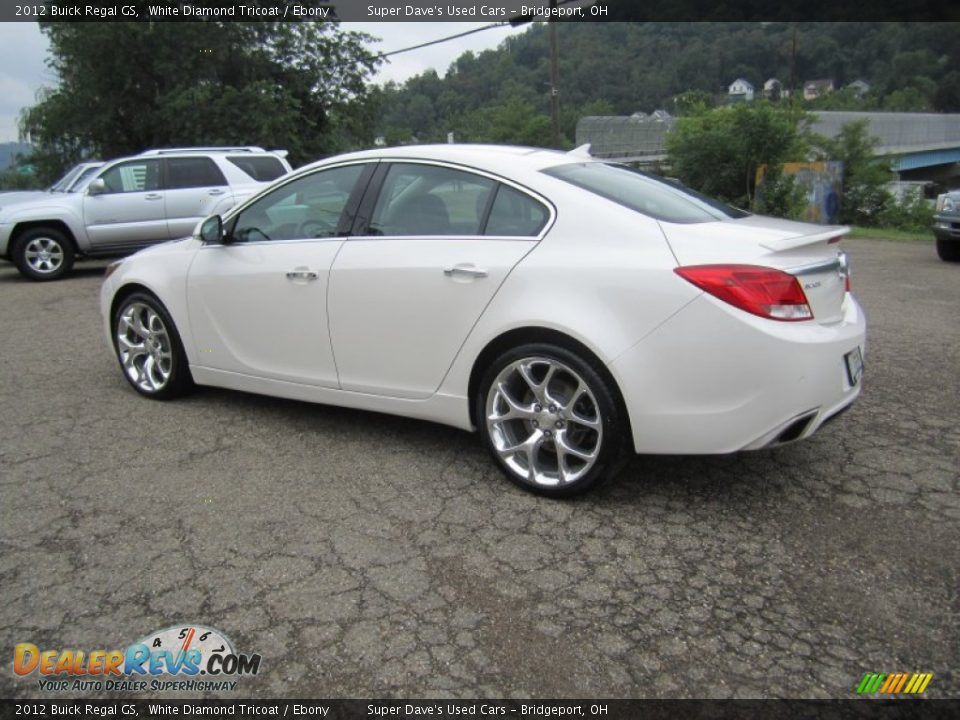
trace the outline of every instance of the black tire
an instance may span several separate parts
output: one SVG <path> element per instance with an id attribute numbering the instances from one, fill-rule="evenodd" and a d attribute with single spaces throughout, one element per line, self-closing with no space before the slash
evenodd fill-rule
<path id="1" fill-rule="evenodd" d="M 14 240 L 11 256 L 14 263 L 21 274 L 33 281 L 48 281 L 59 280 L 69 273 L 74 263 L 75 253 L 72 243 L 61 230 L 50 227 L 34 227 L 21 232 Z"/>
<path id="2" fill-rule="evenodd" d="M 474 401 L 475 416 L 483 442 L 499 467 L 510 480 L 523 489 L 551 497 L 569 497 L 583 493 L 616 474 L 624 450 L 627 424 L 615 391 L 594 361 L 564 347 L 550 343 L 532 343 L 508 350 L 493 362 L 482 378 Z M 510 407 L 503 390 L 530 415 L 498 421 L 488 420 L 489 415 L 500 415 L 502 409 Z M 522 436 L 530 433 L 524 444 L 531 443 L 538 448 L 532 457 L 528 451 L 516 451 L 506 458 L 503 453 L 520 444 Z M 522 366 L 538 385 L 540 391 L 534 390 L 521 371 Z M 566 450 L 593 454 L 593 459 L 588 461 Z M 585 418 L 596 424 L 597 430 L 582 424 Z M 577 393 L 581 381 L 589 393 Z M 549 388 L 546 394 L 541 393 L 543 387 Z M 498 387 L 491 393 L 495 381 Z"/>
<path id="3" fill-rule="evenodd" d="M 148 293 L 136 292 L 124 298 L 118 306 L 111 323 L 111 336 L 113 345 L 124 376 L 133 388 L 140 394 L 153 399 L 166 400 L 182 396 L 192 390 L 194 385 L 181 339 L 172 318 L 159 300 Z M 136 349 L 121 348 L 120 334 L 123 326 L 125 340 Z"/>
<path id="4" fill-rule="evenodd" d="M 960 240 L 949 240 L 937 239 L 936 242 L 937 253 L 941 260 L 951 262 L 960 262 Z"/>

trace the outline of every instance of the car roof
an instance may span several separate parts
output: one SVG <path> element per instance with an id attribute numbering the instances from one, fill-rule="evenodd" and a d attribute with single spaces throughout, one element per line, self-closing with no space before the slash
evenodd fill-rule
<path id="1" fill-rule="evenodd" d="M 567 162 L 582 160 L 587 158 L 549 149 L 518 146 L 479 144 L 437 144 L 433 145 L 412 145 L 359 151 L 331 157 L 305 166 L 300 170 L 354 160 L 401 160 L 405 159 L 450 162 L 492 172 L 517 171 L 535 171 Z"/>

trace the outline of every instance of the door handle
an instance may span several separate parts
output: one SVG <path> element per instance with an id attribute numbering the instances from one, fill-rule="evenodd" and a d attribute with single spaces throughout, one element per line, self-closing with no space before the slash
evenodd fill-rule
<path id="1" fill-rule="evenodd" d="M 147 194 L 145 197 L 146 200 L 158 200 L 162 199 L 163 196 L 160 194 L 150 193 L 152 194 Z"/>
<path id="2" fill-rule="evenodd" d="M 208 195 L 213 196 L 223 195 L 226 191 L 222 189 L 214 189 L 209 191 L 208 190 Z"/>
<path id="3" fill-rule="evenodd" d="M 286 272 L 285 275 L 287 279 L 294 280 L 306 280 L 310 281 L 318 279 L 319 275 L 316 271 L 312 271 L 307 269 L 295 269 Z"/>
<path id="4" fill-rule="evenodd" d="M 458 265 L 443 270 L 444 276 L 451 277 L 457 275 L 474 278 L 483 278 L 488 276 L 488 271 L 483 269 L 473 267 L 472 265 Z"/>

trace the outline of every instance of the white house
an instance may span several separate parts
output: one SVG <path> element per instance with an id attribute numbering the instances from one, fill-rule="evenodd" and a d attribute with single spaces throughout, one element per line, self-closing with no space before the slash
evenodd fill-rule
<path id="1" fill-rule="evenodd" d="M 780 99 L 783 93 L 782 83 L 776 78 L 769 78 L 764 82 L 763 89 L 763 96 L 768 99 L 776 101 Z"/>
<path id="2" fill-rule="evenodd" d="M 747 80 L 743 78 L 738 78 L 729 86 L 728 93 L 731 102 L 742 101 L 752 101 L 754 97 L 755 91 L 754 86 Z"/>
<path id="3" fill-rule="evenodd" d="M 857 79 L 846 86 L 846 88 L 852 91 L 858 98 L 870 92 L 871 87 L 869 83 L 861 79 Z"/>
<path id="4" fill-rule="evenodd" d="M 805 82 L 803 86 L 803 95 L 805 100 L 811 100 L 833 92 L 835 88 L 834 83 L 832 79 L 818 79 Z"/>

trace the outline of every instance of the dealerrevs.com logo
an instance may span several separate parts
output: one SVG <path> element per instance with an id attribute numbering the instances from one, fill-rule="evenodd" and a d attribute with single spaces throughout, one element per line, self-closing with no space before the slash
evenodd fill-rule
<path id="1" fill-rule="evenodd" d="M 170 627 L 149 635 L 121 650 L 41 649 L 33 643 L 18 643 L 14 650 L 14 673 L 19 676 L 39 675 L 38 686 L 41 691 L 100 691 L 129 692 L 234 690 L 239 682 L 235 678 L 255 675 L 259 672 L 261 659 L 260 654 L 242 654 L 236 652 L 232 643 L 224 634 L 212 628 L 187 624 Z"/>

